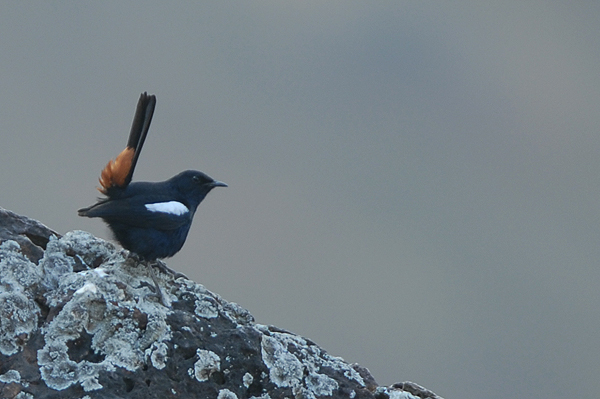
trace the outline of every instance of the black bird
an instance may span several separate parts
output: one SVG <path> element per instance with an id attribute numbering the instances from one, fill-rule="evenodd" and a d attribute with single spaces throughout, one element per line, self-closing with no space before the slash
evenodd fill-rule
<path id="1" fill-rule="evenodd" d="M 198 205 L 214 187 L 228 187 L 225 183 L 218 181 L 199 171 L 187 170 L 163 182 L 130 182 L 149 128 L 156 104 L 155 96 L 144 93 L 140 96 L 126 148 L 113 160 L 109 161 L 101 173 L 99 191 L 106 196 L 92 206 L 78 210 L 78 215 L 92 218 L 99 217 L 106 222 L 117 240 L 122 246 L 147 261 L 171 257 L 181 249 L 185 241 Z"/>

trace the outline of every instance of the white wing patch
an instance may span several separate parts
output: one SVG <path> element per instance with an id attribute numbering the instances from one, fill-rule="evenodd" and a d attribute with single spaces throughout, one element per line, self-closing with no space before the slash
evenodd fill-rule
<path id="1" fill-rule="evenodd" d="M 167 202 L 162 202 L 149 204 L 145 204 L 146 209 L 152 212 L 157 212 L 166 213 L 174 215 L 182 215 L 188 213 L 189 209 L 183 204 L 177 201 L 171 201 Z"/>

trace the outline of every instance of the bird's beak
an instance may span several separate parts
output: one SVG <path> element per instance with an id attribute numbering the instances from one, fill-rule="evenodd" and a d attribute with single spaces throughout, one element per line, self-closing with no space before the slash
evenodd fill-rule
<path id="1" fill-rule="evenodd" d="M 216 180 L 212 182 L 212 186 L 215 187 L 228 187 L 228 185 L 226 183 L 219 181 Z"/>

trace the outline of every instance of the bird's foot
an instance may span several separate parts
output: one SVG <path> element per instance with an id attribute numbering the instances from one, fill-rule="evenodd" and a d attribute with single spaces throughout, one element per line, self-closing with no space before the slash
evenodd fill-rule
<path id="1" fill-rule="evenodd" d="M 163 262 L 159 260 L 156 260 L 153 264 L 163 273 L 172 275 L 175 280 L 181 277 L 182 277 L 189 280 L 189 278 L 184 274 L 176 271 L 170 268 Z"/>

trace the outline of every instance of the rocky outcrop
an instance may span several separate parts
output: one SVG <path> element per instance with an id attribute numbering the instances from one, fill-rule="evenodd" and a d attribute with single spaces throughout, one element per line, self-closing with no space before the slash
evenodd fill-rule
<path id="1" fill-rule="evenodd" d="M 257 324 L 248 311 L 186 278 L 142 262 L 112 244 L 81 231 L 74 231 L 61 236 L 40 223 L 0 208 L 0 397 L 5 398 L 263 398 L 439 398 L 435 394 L 413 383 L 396 384 L 390 387 L 379 387 L 367 369 L 330 355 L 310 340 L 272 326 Z"/>

